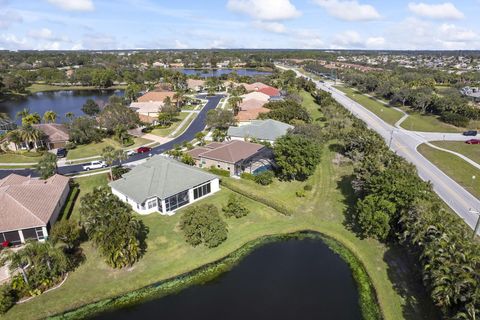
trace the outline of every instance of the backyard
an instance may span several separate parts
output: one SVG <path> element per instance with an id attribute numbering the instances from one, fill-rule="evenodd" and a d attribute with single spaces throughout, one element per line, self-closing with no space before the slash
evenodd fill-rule
<path id="1" fill-rule="evenodd" d="M 364 264 L 375 286 L 380 305 L 386 319 L 431 319 L 436 318 L 430 304 L 424 295 L 423 287 L 405 253 L 397 248 L 388 247 L 372 239 L 360 239 L 345 226 L 345 217 L 352 202 L 352 193 L 350 185 L 351 165 L 337 165 L 332 161 L 335 155 L 328 146 L 324 148 L 322 162 L 318 167 L 314 175 L 306 182 L 283 182 L 275 180 L 273 185 L 262 187 L 250 181 L 227 178 L 228 182 L 239 188 L 250 190 L 254 189 L 257 195 L 281 203 L 293 211 L 293 216 L 286 216 L 265 205 L 247 198 L 242 197 L 251 213 L 242 219 L 226 218 L 229 228 L 228 239 L 218 247 L 210 250 L 202 246 L 194 248 L 186 244 L 178 226 L 179 220 L 183 210 L 179 210 L 176 215 L 168 216 L 153 214 L 138 217 L 143 220 L 149 229 L 147 242 L 148 248 L 144 257 L 131 268 L 116 270 L 109 268 L 88 241 L 82 245 L 87 260 L 76 270 L 70 274 L 65 284 L 59 289 L 42 295 L 25 304 L 17 305 L 4 316 L 5 319 L 41 318 L 96 301 L 128 292 L 161 280 L 170 278 L 221 258 L 251 241 L 265 235 L 279 234 L 303 230 L 312 230 L 321 232 L 338 240 L 355 254 Z M 107 184 L 106 174 L 74 179 L 79 184 L 80 194 L 74 206 L 70 219 L 79 219 L 80 198 L 97 186 Z M 221 191 L 201 201 L 205 203 L 211 203 L 220 208 L 232 192 L 223 186 Z M 296 197 L 296 191 L 302 190 L 307 183 L 313 187 L 303 198 Z"/>
<path id="2" fill-rule="evenodd" d="M 133 149 L 138 147 L 153 142 L 144 138 L 134 137 L 134 144 L 130 146 L 126 147 L 122 147 L 120 143 L 111 138 L 105 138 L 102 142 L 96 143 L 91 143 L 84 145 L 78 145 L 73 149 L 68 151 L 67 156 L 67 160 L 73 160 L 83 158 L 96 156 L 100 156 L 103 149 L 107 146 L 111 146 L 115 148 L 121 148 L 126 150 Z"/>

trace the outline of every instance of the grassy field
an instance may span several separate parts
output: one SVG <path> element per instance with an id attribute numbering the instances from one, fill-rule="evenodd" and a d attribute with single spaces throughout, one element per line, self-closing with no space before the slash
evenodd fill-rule
<path id="1" fill-rule="evenodd" d="M 79 145 L 74 149 L 68 151 L 67 155 L 67 159 L 70 160 L 101 155 L 102 149 L 108 146 L 113 146 L 114 148 L 133 149 L 151 142 L 150 140 L 134 137 L 134 145 L 124 148 L 116 141 L 110 138 L 105 138 L 102 142 L 98 143 L 92 143 L 85 145 Z"/>
<path id="2" fill-rule="evenodd" d="M 193 248 L 186 244 L 178 226 L 182 210 L 173 216 L 162 216 L 158 214 L 139 216 L 149 228 L 148 249 L 144 257 L 131 268 L 120 270 L 113 270 L 104 264 L 102 259 L 88 241 L 82 245 L 86 258 L 85 263 L 72 273 L 61 288 L 38 297 L 27 303 L 16 306 L 5 315 L 3 319 L 23 319 L 40 318 L 96 301 L 134 290 L 151 283 L 170 278 L 226 256 L 246 243 L 265 235 L 279 234 L 308 229 L 321 232 L 338 240 L 355 254 L 364 264 L 376 288 L 379 302 L 386 319 L 432 319 L 436 318 L 431 305 L 425 297 L 420 281 L 404 252 L 398 248 L 386 246 L 372 239 L 360 239 L 344 225 L 352 199 L 352 192 L 349 179 L 353 168 L 349 165 L 339 166 L 333 163 L 334 152 L 325 146 L 322 163 L 318 167 L 314 175 L 307 182 L 285 182 L 275 181 L 273 185 L 266 187 L 259 186 L 250 181 L 229 179 L 230 182 L 241 188 L 253 189 L 260 195 L 279 201 L 295 212 L 293 216 L 285 216 L 260 203 L 244 198 L 245 203 L 251 212 L 248 216 L 240 219 L 226 219 L 229 231 L 228 239 L 217 248 L 209 249 L 202 247 Z M 80 187 L 79 198 L 96 186 L 107 184 L 106 174 L 74 179 Z M 201 201 L 221 207 L 232 192 L 223 187 L 220 192 Z M 314 188 L 303 198 L 296 197 L 295 192 L 306 184 L 311 184 Z M 76 201 L 71 218 L 79 218 L 79 200 Z"/>
<path id="3" fill-rule="evenodd" d="M 418 147 L 418 151 L 451 178 L 461 185 L 476 197 L 480 197 L 480 170 L 458 157 L 447 152 L 435 149 L 427 145 L 423 144 Z M 473 180 L 472 175 L 477 178 Z"/>
<path id="4" fill-rule="evenodd" d="M 456 127 L 452 125 L 447 124 L 439 120 L 438 117 L 431 115 L 424 115 L 416 113 L 411 113 L 401 124 L 400 126 L 405 129 L 414 131 L 433 132 L 438 132 L 455 133 L 464 131 L 464 129 Z"/>
<path id="5" fill-rule="evenodd" d="M 391 107 L 380 102 L 374 98 L 366 96 L 359 92 L 354 89 L 340 86 L 335 87 L 345 93 L 348 97 L 357 102 L 369 110 L 374 113 L 383 120 L 388 123 L 392 125 L 396 123 L 403 115 L 400 111 L 396 110 Z"/>
<path id="6" fill-rule="evenodd" d="M 304 90 L 303 89 L 300 93 L 300 97 L 301 96 L 303 100 L 302 105 L 307 109 L 311 116 L 313 120 L 317 120 L 323 116 L 322 112 L 319 109 L 319 105 L 315 103 L 315 101 L 311 94 Z"/>
<path id="7" fill-rule="evenodd" d="M 98 88 L 94 86 L 60 86 L 45 84 L 32 84 L 32 85 L 26 88 L 26 90 L 32 93 L 51 91 L 73 90 L 98 90 Z M 117 85 L 105 89 L 124 89 L 127 87 L 124 85 Z"/>
<path id="8" fill-rule="evenodd" d="M 179 116 L 174 119 L 174 121 L 169 127 L 165 128 L 154 129 L 151 133 L 162 137 L 166 137 L 167 136 L 175 130 L 180 124 L 188 115 L 190 113 L 186 112 L 180 112 Z M 191 116 L 190 121 L 194 120 Z"/>
<path id="9" fill-rule="evenodd" d="M 0 163 L 35 163 L 39 161 L 41 157 L 41 154 L 38 154 L 34 152 L 31 152 L 29 156 L 24 155 L 24 152 L 20 153 L 0 153 Z"/>
<path id="10" fill-rule="evenodd" d="M 471 145 L 461 141 L 435 141 L 431 143 L 439 147 L 454 151 L 464 155 L 474 161 L 478 163 L 480 163 L 480 146 L 478 145 Z"/>

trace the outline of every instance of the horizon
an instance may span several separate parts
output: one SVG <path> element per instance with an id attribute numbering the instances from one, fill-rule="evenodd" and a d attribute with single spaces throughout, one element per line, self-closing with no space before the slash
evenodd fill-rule
<path id="1" fill-rule="evenodd" d="M 230 49 L 235 50 L 323 50 L 406 51 L 480 51 L 480 23 L 477 18 L 480 14 L 480 2 L 473 0 L 449 1 L 406 1 L 384 2 L 376 0 L 215 0 L 204 3 L 185 1 L 178 3 L 149 0 L 121 0 L 114 3 L 104 0 L 72 0 L 67 2 L 59 0 L 24 1 L 19 3 L 9 0 L 0 0 L 0 50 L 21 51 L 29 50 L 46 51 L 79 51 L 176 50 Z"/>

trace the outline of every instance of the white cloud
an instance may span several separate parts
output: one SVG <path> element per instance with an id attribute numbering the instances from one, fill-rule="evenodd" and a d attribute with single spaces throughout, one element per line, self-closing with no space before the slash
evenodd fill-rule
<path id="1" fill-rule="evenodd" d="M 370 37 L 366 40 L 365 44 L 367 48 L 374 49 L 383 49 L 385 45 L 385 38 L 381 37 Z"/>
<path id="2" fill-rule="evenodd" d="M 381 16 L 377 10 L 372 5 L 366 4 L 361 4 L 356 0 L 347 1 L 339 0 L 314 0 L 314 2 L 326 10 L 330 15 L 342 20 L 351 21 L 365 21 L 376 20 L 381 18 Z"/>
<path id="3" fill-rule="evenodd" d="M 415 14 L 419 16 L 434 19 L 460 19 L 464 18 L 464 14 L 455 7 L 455 5 L 449 2 L 438 4 L 414 3 L 412 2 L 408 4 L 409 10 Z"/>
<path id="4" fill-rule="evenodd" d="M 104 49 L 108 50 L 109 49 L 119 49 L 119 47 L 114 37 L 111 36 L 106 34 L 94 33 L 96 34 L 87 34 L 85 35 L 81 45 L 86 49 L 93 49 L 97 50 Z"/>
<path id="5" fill-rule="evenodd" d="M 26 38 L 19 38 L 15 35 L 13 34 L 0 34 L 0 50 L 11 50 L 28 49 L 28 42 Z"/>
<path id="6" fill-rule="evenodd" d="M 28 32 L 28 36 L 33 38 L 52 39 L 53 37 L 53 33 L 50 29 L 46 28 L 41 28 L 43 29 L 36 30 L 32 30 Z"/>
<path id="7" fill-rule="evenodd" d="M 22 17 L 16 12 L 9 10 L 3 11 L 2 7 L 0 9 L 4 12 L 0 12 L 0 29 L 5 29 L 9 27 L 14 23 L 23 21 Z"/>
<path id="8" fill-rule="evenodd" d="M 270 21 L 291 19 L 300 16 L 301 12 L 297 10 L 295 6 L 288 0 L 228 0 L 227 7 L 229 10 L 245 14 L 257 20 L 265 20 Z"/>
<path id="9" fill-rule="evenodd" d="M 335 35 L 333 39 L 332 44 L 335 48 L 340 49 L 358 48 L 362 48 L 366 46 L 365 45 L 359 33 L 358 32 L 349 30 Z"/>
<path id="10" fill-rule="evenodd" d="M 46 0 L 50 3 L 64 10 L 69 11 L 90 11 L 94 10 L 94 5 L 92 0 Z"/>
<path id="11" fill-rule="evenodd" d="M 470 41 L 474 40 L 478 38 L 478 35 L 472 30 L 462 28 L 452 24 L 442 24 L 439 28 L 439 32 L 442 39 L 446 41 L 454 41 L 452 42 L 459 41 L 461 42 L 466 41 Z"/>
<path id="12" fill-rule="evenodd" d="M 320 31 L 311 29 L 298 29 L 292 31 L 292 35 L 293 43 L 294 47 L 298 48 L 307 49 L 318 49 L 322 48 L 326 45 L 320 35 L 322 34 Z"/>
<path id="13" fill-rule="evenodd" d="M 256 28 L 264 30 L 271 32 L 278 33 L 282 33 L 286 32 L 286 27 L 281 23 L 275 22 L 271 22 L 255 21 L 253 24 Z"/>
<path id="14" fill-rule="evenodd" d="M 182 42 L 179 40 L 175 40 L 174 43 L 174 48 L 177 49 L 187 49 L 188 47 L 188 45 L 187 44 Z"/>

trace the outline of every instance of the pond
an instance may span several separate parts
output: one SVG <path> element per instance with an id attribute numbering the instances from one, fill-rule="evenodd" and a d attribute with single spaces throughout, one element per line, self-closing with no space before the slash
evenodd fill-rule
<path id="1" fill-rule="evenodd" d="M 30 109 L 30 112 L 38 112 L 42 116 L 45 111 L 52 110 L 57 113 L 57 122 L 62 123 L 65 119 L 65 114 L 68 112 L 72 112 L 77 116 L 84 115 L 81 109 L 86 100 L 90 98 L 96 101 L 99 105 L 103 105 L 111 95 L 123 95 L 123 90 L 73 90 L 71 91 L 64 91 L 42 92 L 36 93 L 22 98 L 0 102 L 0 113 L 6 113 L 19 124 L 21 123 L 21 119 L 16 119 L 17 112 L 26 108 Z"/>
<path id="2" fill-rule="evenodd" d="M 177 69 L 182 72 L 186 75 L 198 75 L 202 77 L 218 77 L 222 75 L 227 75 L 232 72 L 236 72 L 239 76 L 249 76 L 268 75 L 272 73 L 270 72 L 260 71 L 253 69 L 196 69 L 191 69 L 185 68 L 187 69 Z"/>
<path id="3" fill-rule="evenodd" d="M 132 307 L 117 310 L 98 315 L 95 319 L 107 320 L 136 319 L 245 319 L 362 319 L 358 301 L 359 297 L 351 271 L 346 263 L 325 244 L 319 240 L 308 239 L 298 240 L 293 239 L 263 245 L 252 252 L 230 271 L 222 275 L 212 282 L 188 288 L 176 294 L 148 301 Z"/>

